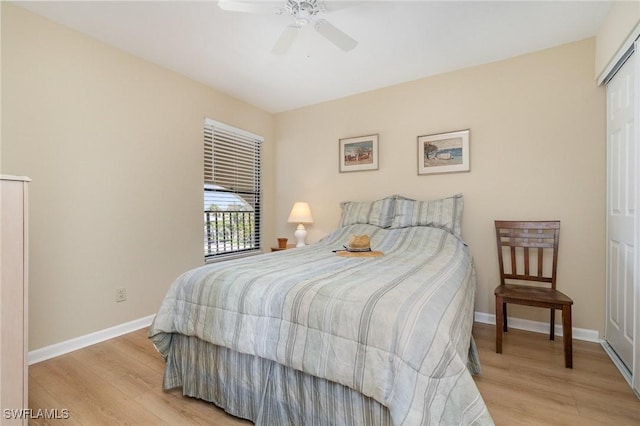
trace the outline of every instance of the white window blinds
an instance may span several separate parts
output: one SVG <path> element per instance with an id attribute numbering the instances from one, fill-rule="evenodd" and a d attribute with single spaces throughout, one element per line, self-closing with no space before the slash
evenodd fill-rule
<path id="1" fill-rule="evenodd" d="M 205 245 L 204 250 L 205 258 L 260 250 L 261 173 L 261 151 L 264 138 L 206 118 L 204 128 L 204 195 Z"/>

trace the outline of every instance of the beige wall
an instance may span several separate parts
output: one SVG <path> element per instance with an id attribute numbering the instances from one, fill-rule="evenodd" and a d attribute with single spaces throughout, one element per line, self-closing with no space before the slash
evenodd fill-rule
<path id="1" fill-rule="evenodd" d="M 33 180 L 30 189 L 30 351 L 155 313 L 168 286 L 179 273 L 202 263 L 202 132 L 204 116 L 265 136 L 265 223 L 273 221 L 273 116 L 199 84 L 2 1 L 2 173 L 30 176 Z M 127 288 L 128 301 L 115 303 L 115 288 Z M 265 242 L 276 238 L 272 228 L 266 227 Z"/>
<path id="2" fill-rule="evenodd" d="M 575 299 L 575 326 L 602 331 L 604 311 L 604 158 L 605 120 L 604 91 L 593 83 L 594 39 L 500 62 L 433 77 L 273 116 L 204 86 L 3 2 L 2 6 L 2 173 L 31 176 L 31 350 L 155 313 L 165 290 L 178 273 L 202 263 L 201 192 L 202 119 L 206 116 L 265 136 L 265 221 L 264 244 L 268 249 L 278 235 L 293 238 L 294 226 L 285 222 L 294 200 L 309 200 L 316 222 L 307 228 L 312 242 L 334 229 L 339 220 L 339 201 L 372 199 L 397 193 L 423 200 L 463 192 L 465 196 L 464 235 L 470 244 L 478 266 L 477 311 L 493 313 L 492 293 L 497 276 L 492 220 L 499 218 L 562 219 L 560 286 Z M 471 172 L 445 175 L 416 176 L 416 135 L 471 128 Z M 380 170 L 368 172 L 338 174 L 338 138 L 380 133 Z M 127 287 L 128 301 L 115 304 L 115 288 Z M 517 316 L 545 320 L 525 310 L 514 311 Z"/>
<path id="3" fill-rule="evenodd" d="M 493 291 L 498 277 L 493 219 L 560 219 L 562 223 L 560 250 L 559 287 L 575 299 L 574 326 L 603 332 L 604 317 L 605 113 L 605 91 L 593 80 L 594 38 L 579 42 L 499 62 L 420 80 L 276 115 L 276 227 L 278 235 L 293 237 L 294 226 L 286 223 L 288 211 L 295 200 L 309 201 L 316 222 L 308 227 L 310 243 L 336 228 L 340 215 L 339 202 L 347 200 L 372 200 L 392 194 L 400 194 L 418 199 L 432 199 L 460 192 L 464 194 L 463 236 L 470 245 L 477 265 L 478 289 L 475 311 L 494 313 Z M 471 173 L 417 176 L 416 136 L 461 129 L 471 129 Z M 338 138 L 371 134 L 380 134 L 380 170 L 339 174 L 338 169 Z M 549 314 L 538 315 L 529 308 L 514 309 L 510 314 L 545 322 Z"/>
<path id="4" fill-rule="evenodd" d="M 621 49 L 625 50 L 630 46 L 624 44 L 634 40 L 629 40 L 630 35 L 638 36 L 637 30 L 640 23 L 640 1 L 634 0 L 632 1 L 618 1 L 614 3 L 605 21 L 599 30 L 596 38 L 595 71 L 596 78 L 603 79 L 610 70 L 608 67 L 614 64 L 620 58 L 616 56 Z"/>

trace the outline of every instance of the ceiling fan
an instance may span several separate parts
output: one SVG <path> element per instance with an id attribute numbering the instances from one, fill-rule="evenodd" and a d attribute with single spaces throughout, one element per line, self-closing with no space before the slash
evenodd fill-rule
<path id="1" fill-rule="evenodd" d="M 284 0 L 284 6 L 276 7 L 272 4 L 231 0 L 219 0 L 218 5 L 222 10 L 235 12 L 286 15 L 293 17 L 293 22 L 284 29 L 272 50 L 273 54 L 282 54 L 286 53 L 303 27 L 312 24 L 317 32 L 343 51 L 349 51 L 356 47 L 358 42 L 323 18 L 318 16 L 327 11 L 322 0 Z"/>

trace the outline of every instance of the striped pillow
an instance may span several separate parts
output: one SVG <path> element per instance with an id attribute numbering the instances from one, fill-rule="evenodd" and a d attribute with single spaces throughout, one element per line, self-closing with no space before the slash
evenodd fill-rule
<path id="1" fill-rule="evenodd" d="M 461 223 L 463 208 L 463 198 L 462 194 L 457 194 L 451 197 L 436 200 L 422 201 L 418 201 L 403 199 L 396 199 L 391 225 L 390 228 L 401 228 L 413 226 L 428 226 L 440 228 L 447 230 L 456 236 L 460 236 L 461 230 Z"/>
<path id="2" fill-rule="evenodd" d="M 394 200 L 393 196 L 384 199 L 373 201 L 354 202 L 350 201 L 341 203 L 342 214 L 339 227 L 355 224 L 370 224 L 385 228 L 390 227 L 393 212 Z"/>

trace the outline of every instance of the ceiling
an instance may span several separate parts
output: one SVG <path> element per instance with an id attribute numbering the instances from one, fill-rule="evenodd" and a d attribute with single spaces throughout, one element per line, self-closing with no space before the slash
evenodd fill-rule
<path id="1" fill-rule="evenodd" d="M 239 13 L 220 10 L 216 1 L 31 1 L 14 3 L 26 9 L 219 90 L 270 112 L 276 113 L 404 82 L 498 60 L 594 36 L 612 5 L 610 1 L 338 1 L 325 0 L 326 13 L 322 17 L 359 42 L 349 53 L 339 49 L 309 26 L 303 28 L 287 53 L 282 55 L 272 54 L 271 50 L 291 18 L 286 16 Z M 277 6 L 284 4 L 283 0 L 271 3 Z"/>

